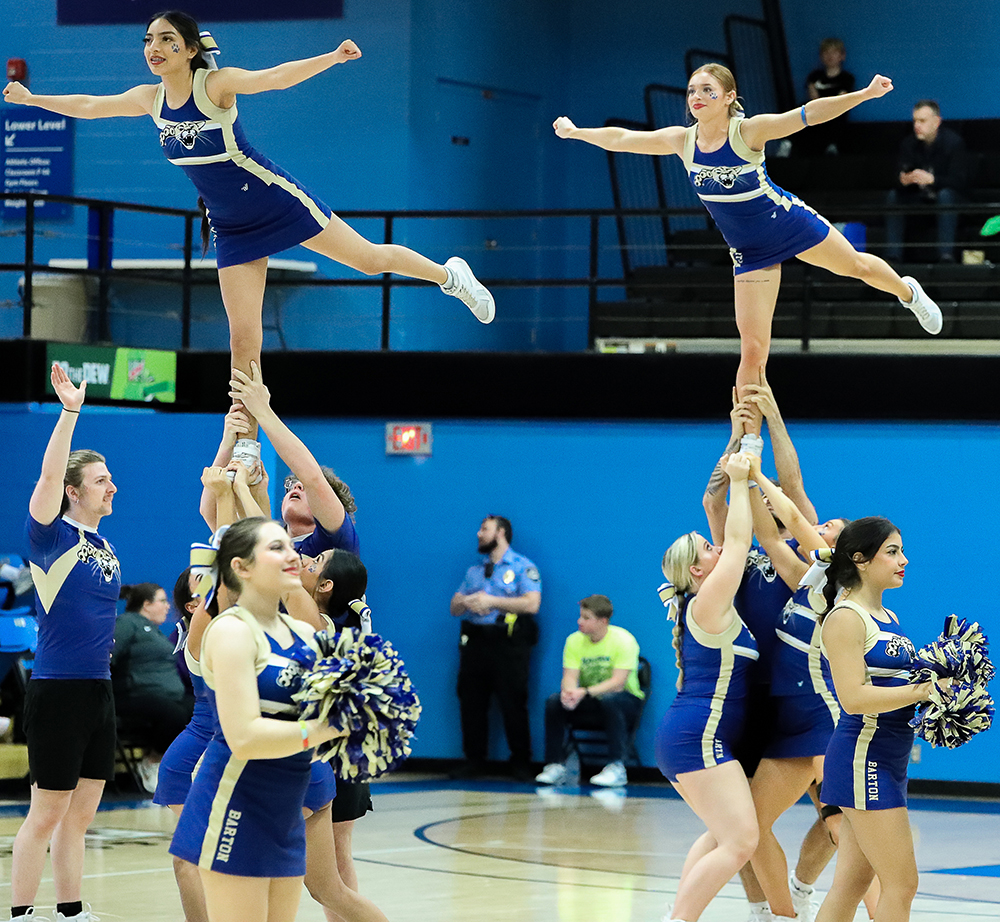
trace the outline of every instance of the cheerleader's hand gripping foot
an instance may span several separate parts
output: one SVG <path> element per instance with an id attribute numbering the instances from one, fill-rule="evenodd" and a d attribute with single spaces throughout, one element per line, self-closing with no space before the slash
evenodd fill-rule
<path id="1" fill-rule="evenodd" d="M 491 323 L 495 316 L 495 301 L 489 290 L 477 280 L 467 262 L 459 257 L 451 257 L 445 262 L 445 267 L 448 272 L 448 280 L 440 287 L 445 294 L 459 298 L 473 313 L 477 320 L 485 324 Z"/>
<path id="2" fill-rule="evenodd" d="M 904 301 L 900 298 L 900 303 L 914 314 L 924 329 L 928 332 L 935 335 L 941 332 L 943 321 L 941 310 L 935 302 L 927 296 L 919 283 L 913 277 L 903 277 L 902 281 L 909 286 L 913 294 L 910 301 Z"/>
<path id="3" fill-rule="evenodd" d="M 740 451 L 754 456 L 758 458 L 762 457 L 763 445 L 763 440 L 760 436 L 749 433 L 742 435 L 740 443 Z"/>
<path id="4" fill-rule="evenodd" d="M 255 439 L 238 439 L 234 447 L 232 458 L 241 462 L 252 475 L 257 464 L 260 460 L 260 443 Z M 258 468 L 255 478 L 251 480 L 250 485 L 256 485 L 263 478 Z M 235 476 L 234 472 L 226 472 L 230 480 L 234 480 Z"/>

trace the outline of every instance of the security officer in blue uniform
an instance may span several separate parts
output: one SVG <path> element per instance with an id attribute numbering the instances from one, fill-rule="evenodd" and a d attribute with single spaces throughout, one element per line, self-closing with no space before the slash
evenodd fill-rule
<path id="1" fill-rule="evenodd" d="M 482 562 L 469 568 L 450 604 L 451 615 L 462 618 L 460 664 L 457 690 L 460 701 L 464 762 L 452 773 L 452 777 L 467 778 L 484 773 L 488 743 L 488 712 L 492 695 L 496 695 L 502 713 L 514 778 L 527 781 L 532 779 L 529 723 L 527 706 L 530 651 L 539 636 L 536 619 L 541 599 L 540 573 L 532 561 L 511 549 L 512 527 L 506 517 L 490 515 L 484 519 L 477 534 L 479 554 L 486 555 Z"/>

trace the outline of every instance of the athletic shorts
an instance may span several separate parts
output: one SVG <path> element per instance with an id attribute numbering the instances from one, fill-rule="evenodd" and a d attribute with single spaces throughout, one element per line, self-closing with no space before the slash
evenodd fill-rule
<path id="1" fill-rule="evenodd" d="M 30 780 L 42 790 L 73 791 L 81 778 L 105 781 L 114 781 L 117 730 L 111 679 L 33 679 L 28 682 L 24 705 L 24 728 L 27 740 Z"/>
<path id="2" fill-rule="evenodd" d="M 338 778 L 336 785 L 336 796 L 333 801 L 332 812 L 333 823 L 351 821 L 360 818 L 373 809 L 370 793 L 370 787 L 368 782 L 345 781 Z"/>

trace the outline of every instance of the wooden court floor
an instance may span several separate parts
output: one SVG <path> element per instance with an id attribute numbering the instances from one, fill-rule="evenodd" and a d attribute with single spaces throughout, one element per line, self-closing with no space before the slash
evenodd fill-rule
<path id="1" fill-rule="evenodd" d="M 630 786 L 625 796 L 609 791 L 593 797 L 589 788 L 536 789 L 530 786 L 490 782 L 462 784 L 425 778 L 382 782 L 374 786 L 375 811 L 356 824 L 354 849 L 362 892 L 374 899 L 392 922 L 659 922 L 671 901 L 686 849 L 701 831 L 698 821 L 666 785 Z M 1000 920 L 1000 803 L 913 799 L 910 807 L 921 879 L 912 922 Z M 93 824 L 86 859 L 84 896 L 102 921 L 182 922 L 167 848 L 174 821 L 171 812 L 138 799 L 106 804 Z M 10 847 L 25 807 L 6 801 L 0 810 L 0 912 L 9 906 Z M 728 884 L 702 917 L 705 922 L 743 922 L 749 915 L 738 883 Z M 778 823 L 777 835 L 792 859 L 814 815 L 811 807 L 796 806 Z M 323 913 L 304 892 L 297 918 L 301 922 L 323 922 Z M 54 903 L 51 876 L 47 871 L 38 900 L 41 914 Z M 832 864 L 818 882 L 820 890 L 830 885 Z"/>

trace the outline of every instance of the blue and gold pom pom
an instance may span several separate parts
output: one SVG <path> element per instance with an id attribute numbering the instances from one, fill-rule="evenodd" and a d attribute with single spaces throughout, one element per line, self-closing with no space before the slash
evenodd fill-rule
<path id="1" fill-rule="evenodd" d="M 993 699 L 986 690 L 986 684 L 993 678 L 994 668 L 988 654 L 988 639 L 977 622 L 969 622 L 950 614 L 940 637 L 916 652 L 910 679 L 911 683 L 920 683 L 943 678 L 953 679 L 949 688 L 945 693 L 936 684 L 932 685 L 930 700 L 919 704 L 910 725 L 916 728 L 916 735 L 936 747 L 955 748 L 991 726 L 995 708 Z"/>
<path id="2" fill-rule="evenodd" d="M 347 734 L 317 747 L 317 758 L 330 762 L 337 776 L 346 780 L 365 781 L 379 777 L 396 767 L 411 753 L 410 744 L 421 710 L 420 702 L 398 654 L 389 642 L 377 635 L 346 628 L 337 633 L 321 632 L 315 636 L 321 653 L 312 669 L 303 676 L 301 690 L 293 697 L 300 702 L 302 719 L 320 718 Z"/>

